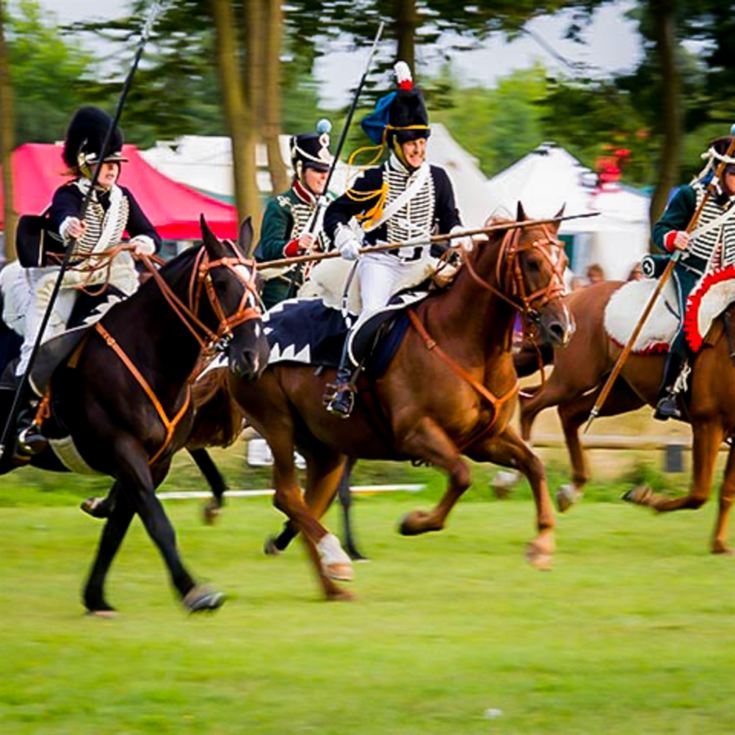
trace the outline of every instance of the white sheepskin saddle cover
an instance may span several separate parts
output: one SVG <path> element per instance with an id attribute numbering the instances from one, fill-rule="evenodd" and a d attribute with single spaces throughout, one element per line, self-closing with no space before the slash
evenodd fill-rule
<path id="1" fill-rule="evenodd" d="M 343 294 L 349 275 L 352 263 L 342 258 L 335 258 L 321 261 L 314 266 L 305 282 L 298 292 L 298 298 L 304 298 L 317 297 L 322 299 L 326 305 L 336 308 L 341 308 Z M 402 278 L 395 288 L 394 293 L 412 287 L 421 283 L 435 272 L 439 261 L 434 258 L 430 258 L 426 261 L 418 262 L 411 268 L 404 268 Z M 362 310 L 358 281 L 356 276 L 351 281 L 348 297 L 347 310 L 352 313 L 359 314 Z M 442 273 L 446 274 L 451 268 L 445 265 L 442 269 Z"/>
<path id="2" fill-rule="evenodd" d="M 735 266 L 728 266 L 706 275 L 692 291 L 687 299 L 684 323 L 684 329 L 688 344 L 694 353 L 698 353 L 713 322 L 735 299 Z M 627 283 L 614 293 L 605 310 L 604 325 L 607 333 L 613 341 L 621 345 L 626 344 L 657 283 L 654 278 Z M 668 347 L 676 333 L 679 323 L 677 302 L 673 280 L 669 280 L 652 311 L 633 348 L 634 353 L 644 353 L 668 351 Z"/>
<path id="3" fill-rule="evenodd" d="M 616 343 L 622 346 L 626 345 L 650 297 L 658 283 L 658 279 L 645 279 L 626 283 L 612 295 L 606 307 L 604 317 L 604 327 L 609 337 Z M 651 312 L 633 347 L 633 353 L 666 352 L 678 328 L 680 322 L 675 285 L 672 279 L 669 279 Z"/>

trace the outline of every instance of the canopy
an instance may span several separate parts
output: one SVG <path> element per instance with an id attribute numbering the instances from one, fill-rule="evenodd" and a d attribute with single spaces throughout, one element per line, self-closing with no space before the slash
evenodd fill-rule
<path id="1" fill-rule="evenodd" d="M 199 218 L 203 214 L 210 228 L 220 238 L 237 238 L 238 220 L 235 207 L 204 195 L 168 178 L 144 160 L 135 146 L 125 145 L 122 150 L 128 161 L 122 165 L 119 183 L 130 189 L 143 210 L 164 240 L 195 240 L 201 238 Z M 65 166 L 61 158 L 62 146 L 52 144 L 24 144 L 13 152 L 12 159 L 15 211 L 21 214 L 40 214 L 48 207 L 56 188 L 70 179 L 64 174 Z M 0 181 L 0 227 L 4 228 L 2 221 L 2 205 L 4 197 Z"/>

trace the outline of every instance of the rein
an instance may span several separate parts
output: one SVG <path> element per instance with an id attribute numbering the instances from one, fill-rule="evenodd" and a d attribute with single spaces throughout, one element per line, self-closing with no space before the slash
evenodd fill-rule
<path id="1" fill-rule="evenodd" d="M 259 305 L 247 307 L 248 298 L 253 295 L 258 303 L 256 270 L 253 261 L 245 259 L 236 252 L 235 256 L 209 261 L 205 249 L 201 248 L 197 254 L 187 289 L 188 305 L 179 298 L 160 274 L 149 256 L 141 256 L 141 260 L 155 281 L 161 293 L 174 312 L 191 333 L 205 353 L 212 353 L 231 337 L 233 328 L 262 315 Z M 166 432 L 163 443 L 147 463 L 152 466 L 170 445 L 177 427 L 188 411 L 191 401 L 191 376 L 187 383 L 185 400 L 173 418 L 169 419 L 164 407 L 147 381 L 120 345 L 101 323 L 97 322 L 94 327 L 106 344 L 117 356 L 141 387 L 153 405 Z M 222 267 L 227 268 L 244 286 L 243 295 L 237 308 L 230 316 L 226 315 L 212 282 L 210 271 Z M 218 321 L 216 332 L 206 326 L 198 316 L 203 289 Z M 250 278 L 244 278 L 237 266 L 246 266 Z"/>

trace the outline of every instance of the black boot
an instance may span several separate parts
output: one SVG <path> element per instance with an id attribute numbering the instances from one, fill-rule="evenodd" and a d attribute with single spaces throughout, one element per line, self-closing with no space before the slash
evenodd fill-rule
<path id="1" fill-rule="evenodd" d="M 679 354 L 675 352 L 670 352 L 667 359 L 664 371 L 664 375 L 654 415 L 655 419 L 664 421 L 672 418 L 681 419 L 682 415 L 678 400 L 678 395 L 674 390 L 677 380 L 686 360 Z"/>
<path id="2" fill-rule="evenodd" d="M 44 451 L 48 446 L 48 441 L 41 431 L 40 427 L 36 422 L 36 416 L 39 403 L 39 399 L 34 395 L 28 400 L 18 414 L 16 421 L 16 454 L 21 458 L 30 458 Z"/>
<path id="3" fill-rule="evenodd" d="M 326 409 L 328 413 L 343 418 L 349 418 L 354 407 L 355 393 L 355 389 L 352 383 L 352 370 L 348 367 L 340 366 L 337 371 L 336 379 L 335 383 L 327 384 L 327 391 L 324 396 Z"/>

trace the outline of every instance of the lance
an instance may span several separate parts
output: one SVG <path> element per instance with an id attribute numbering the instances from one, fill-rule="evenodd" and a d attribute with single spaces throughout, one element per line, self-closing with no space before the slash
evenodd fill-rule
<path id="1" fill-rule="evenodd" d="M 506 230 L 551 224 L 567 220 L 599 216 L 597 212 L 587 213 L 544 219 L 529 220 L 492 225 L 485 227 L 465 230 L 431 236 L 361 248 L 358 252 L 362 255 L 372 253 L 403 248 L 428 247 L 436 243 L 443 243 L 449 240 Z M 310 254 L 257 263 L 258 270 L 285 266 L 300 263 L 318 261 L 341 257 L 340 251 L 335 250 L 326 252 Z"/>
<path id="2" fill-rule="evenodd" d="M 678 249 L 673 254 L 661 276 L 656 287 L 645 306 L 628 341 L 619 356 L 600 393 L 589 415 L 584 431 L 586 433 L 594 420 L 599 414 L 615 382 L 623 368 L 649 316 L 682 255 L 683 251 Z M 727 159 L 732 157 L 735 153 L 735 137 L 733 137 L 723 158 L 718 165 L 700 203 L 686 228 L 686 233 L 691 233 L 695 228 L 705 204 L 716 191 L 716 186 L 722 175 L 727 164 Z M 731 128 L 731 135 L 735 136 L 735 124 Z"/>
<path id="3" fill-rule="evenodd" d="M 373 59 L 384 28 L 384 22 L 381 20 L 372 44 L 364 71 L 356 89 L 342 128 L 334 156 L 327 173 L 323 193 L 317 196 L 316 206 L 305 230 L 305 234 L 313 234 L 318 228 L 323 212 L 328 205 L 327 195 L 329 191 L 329 187 L 347 137 L 348 132 L 363 88 L 371 68 Z M 292 288 L 294 284 L 297 269 L 293 270 L 290 277 Z M 296 264 L 304 262 L 297 259 L 285 259 L 290 263 Z M 284 258 L 278 261 L 270 261 L 283 264 Z"/>
<path id="4" fill-rule="evenodd" d="M 15 442 L 10 440 L 22 399 L 29 381 L 29 378 L 39 350 L 47 324 L 51 315 L 66 271 L 69 265 L 76 243 L 76 239 L 71 239 L 66 247 L 56 280 L 30 355 L 27 367 L 19 382 L 0 441 L 0 460 L 4 457 L 6 448 L 10 448 Z M 155 21 L 163 6 L 162 2 L 152 2 L 146 21 L 143 26 L 133 62 L 123 85 L 114 115 L 104 139 L 99 158 L 95 164 L 92 175 L 91 182 L 82 202 L 79 219 L 83 221 L 99 176 L 104 158 L 114 132 L 119 122 L 125 102 L 136 70 Z"/>

